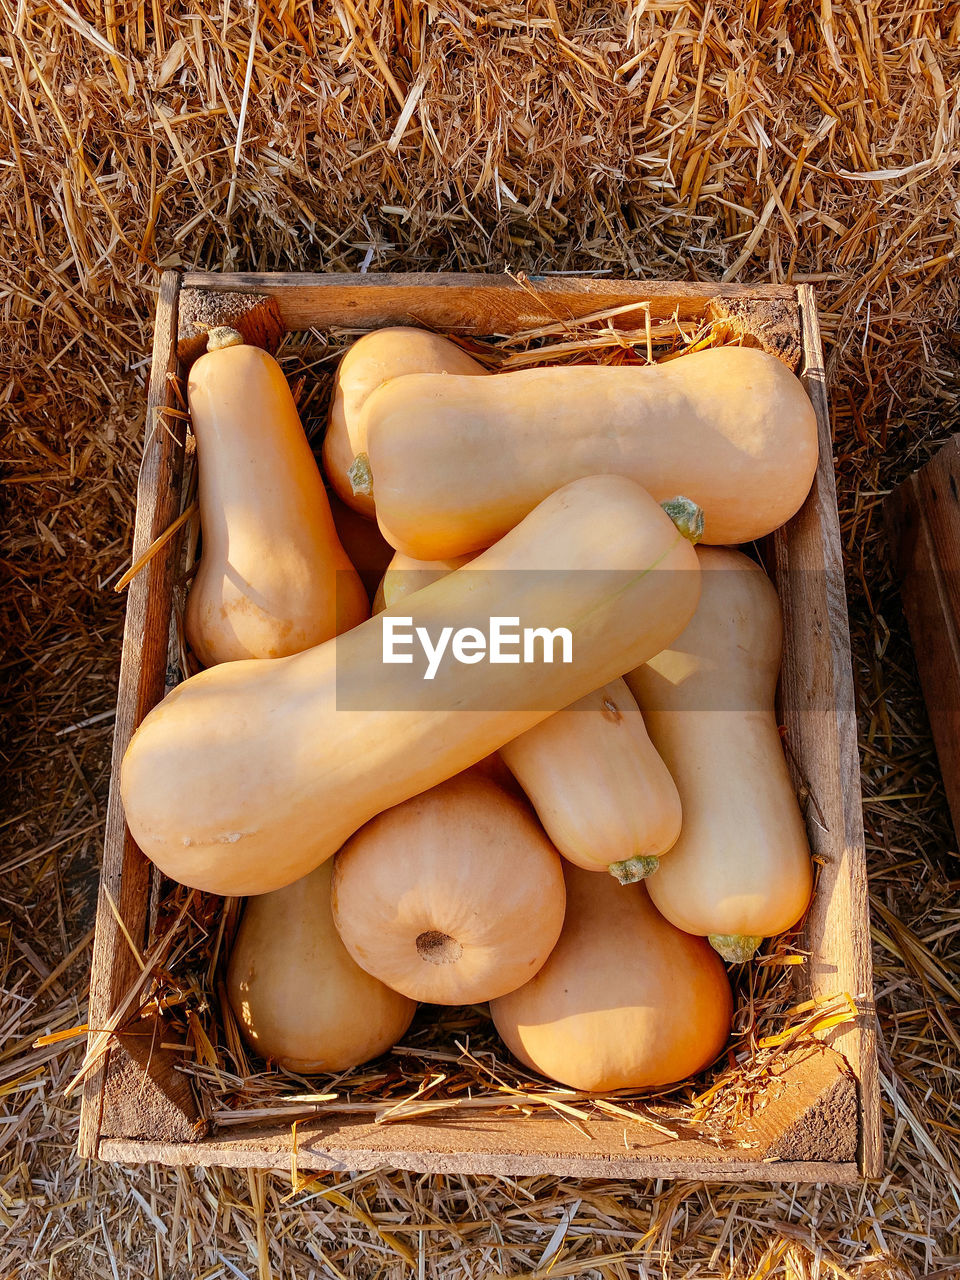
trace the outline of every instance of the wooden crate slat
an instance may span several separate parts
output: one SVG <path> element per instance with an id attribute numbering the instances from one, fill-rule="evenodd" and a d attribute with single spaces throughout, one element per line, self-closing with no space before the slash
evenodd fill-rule
<path id="1" fill-rule="evenodd" d="M 827 1042 L 844 1055 L 856 1071 L 861 1091 L 861 1164 L 866 1176 L 877 1176 L 883 1167 L 867 881 L 856 714 L 831 435 L 822 351 L 813 290 L 804 285 L 799 289 L 806 358 L 802 379 L 817 413 L 821 457 L 813 488 L 801 511 L 774 538 L 776 577 L 784 613 L 785 641 L 781 699 L 790 755 L 801 788 L 808 788 L 807 823 L 813 853 L 820 863 L 817 890 L 807 916 L 806 936 L 810 954 L 808 971 L 811 995 L 826 996 L 846 992 L 858 1002 L 860 1017 L 827 1033 Z"/>
<path id="2" fill-rule="evenodd" d="M 742 303 L 745 297 L 796 304 L 796 291 L 789 286 L 760 286 L 746 290 L 741 286 L 533 276 L 524 287 L 502 274 L 485 276 L 438 273 L 331 274 L 326 275 L 188 272 L 183 287 L 259 292 L 275 297 L 286 327 L 296 330 L 319 326 L 364 328 L 389 324 L 421 324 L 438 331 L 465 334 L 513 333 L 552 320 L 567 320 L 637 300 L 638 309 L 617 317 L 618 325 L 643 325 L 647 301 L 652 320 L 667 320 L 677 311 L 680 319 L 701 319 L 712 303 L 726 299 Z"/>
<path id="3" fill-rule="evenodd" d="M 151 867 L 127 831 L 119 789 L 119 770 L 124 752 L 137 725 L 163 695 L 174 566 L 172 547 L 154 557 L 128 587 L 105 835 L 92 962 L 88 1023 L 91 1043 L 138 975 L 138 966 L 118 921 L 118 916 L 139 948 L 143 946 Z M 179 407 L 170 378 L 176 371 L 177 302 L 180 285 L 180 274 L 168 271 L 162 276 L 157 305 L 151 375 L 148 388 L 143 457 L 139 476 L 132 558 L 135 562 L 179 513 L 183 459 L 184 420 L 165 412 Z M 78 1146 L 81 1155 L 96 1155 L 107 1069 L 106 1056 L 84 1082 Z"/>
<path id="4" fill-rule="evenodd" d="M 641 1180 L 662 1178 L 719 1183 L 823 1183 L 843 1185 L 858 1184 L 861 1176 L 856 1162 L 780 1162 L 766 1163 L 720 1162 L 708 1164 L 682 1160 L 633 1160 L 626 1156 L 603 1158 L 581 1158 L 558 1153 L 546 1158 L 534 1157 L 502 1141 L 493 1152 L 473 1154 L 467 1162 L 437 1153 L 412 1150 L 400 1145 L 388 1151 L 325 1147 L 315 1155 L 308 1144 L 298 1148 L 297 1166 L 302 1171 L 356 1172 L 389 1166 L 420 1174 L 462 1174 L 467 1167 L 474 1176 L 544 1176 Z M 200 1159 L 207 1146 L 104 1139 L 100 1149 L 100 1159 L 123 1164 L 154 1162 L 174 1166 L 208 1166 L 263 1169 L 291 1175 L 290 1157 L 283 1148 L 275 1151 L 254 1146 L 220 1144 L 207 1160 Z"/>
<path id="5" fill-rule="evenodd" d="M 924 468 L 894 490 L 885 503 L 885 518 L 892 555 L 894 575 L 899 586 L 955 833 L 960 840 L 960 435 L 954 436 Z"/>
<path id="6" fill-rule="evenodd" d="M 802 342 L 806 355 L 804 381 L 817 412 L 822 455 L 813 491 L 801 513 L 772 540 L 778 585 L 783 585 L 786 643 L 782 699 L 790 746 L 824 825 L 809 824 L 814 851 L 823 861 L 819 894 L 807 918 L 811 991 L 831 995 L 840 990 L 867 997 L 858 1025 L 839 1028 L 827 1038 L 854 1070 L 859 1091 L 860 1168 L 870 1175 L 880 1171 L 876 1050 L 869 1001 L 872 996 L 856 727 L 830 431 L 813 294 L 811 288 L 719 286 L 557 277 L 531 279 L 527 288 L 506 277 L 391 273 L 380 277 L 191 273 L 183 276 L 183 288 L 268 296 L 288 328 L 370 328 L 389 323 L 421 323 L 435 330 L 465 333 L 509 332 L 632 302 L 638 307 L 617 317 L 616 325 L 642 324 L 647 304 L 652 319 L 727 320 L 749 335 L 766 326 L 763 344 L 793 365 Z M 623 1123 L 603 1121 L 592 1144 L 579 1151 L 574 1130 L 559 1120 L 552 1136 L 542 1125 L 550 1117 L 508 1118 L 490 1147 L 495 1127 L 406 1121 L 402 1126 L 375 1126 L 342 1118 L 299 1126 L 299 1165 L 306 1168 L 365 1168 L 388 1162 L 411 1170 L 503 1173 L 542 1172 L 595 1177 L 677 1177 L 727 1181 L 854 1181 L 858 1172 L 849 1143 L 857 1133 L 855 1085 L 841 1061 L 825 1053 L 796 1074 L 800 1090 L 765 1108 L 756 1152 L 718 1151 L 708 1144 L 629 1132 L 630 1151 L 623 1149 Z M 125 832 L 116 783 L 120 760 L 136 724 L 162 694 L 174 553 L 171 546 L 131 585 L 121 680 L 104 879 L 134 937 L 141 939 L 148 898 L 148 866 Z M 290 1128 L 281 1125 L 265 1134 L 181 1142 L 194 1120 L 180 1080 L 169 1079 L 161 1095 L 173 1104 L 173 1123 L 148 1135 L 141 1121 L 110 1098 L 108 1123 L 101 1125 L 104 1074 L 101 1069 L 86 1083 L 80 1148 L 105 1159 L 290 1169 Z M 135 555 L 166 527 L 178 511 L 182 448 L 148 431 L 138 508 Z M 90 1022 L 105 1018 L 128 983 L 132 958 L 101 892 Z M 170 403 L 167 374 L 176 368 L 177 280 L 163 278 L 150 391 L 150 413 Z"/>
<path id="7" fill-rule="evenodd" d="M 414 1119 L 383 1125 L 364 1117 L 336 1114 L 317 1120 L 300 1120 L 297 1127 L 297 1168 L 358 1170 L 388 1163 L 417 1172 L 492 1173 L 533 1176 L 547 1173 L 586 1177 L 677 1177 L 710 1180 L 832 1180 L 834 1170 L 855 1171 L 857 1088 L 848 1067 L 834 1051 L 805 1049 L 791 1054 L 777 1071 L 775 1087 L 721 1148 L 699 1137 L 670 1137 L 648 1126 L 596 1115 L 574 1129 L 561 1116 L 545 1113 L 530 1117 L 503 1115 Z M 291 1173 L 293 1148 L 290 1125 L 279 1125 L 193 1144 L 148 1143 L 164 1159 L 173 1145 L 183 1163 L 272 1168 Z M 115 1158 L 142 1158 L 142 1144 L 105 1139 L 102 1153 L 113 1152 Z"/>
<path id="8" fill-rule="evenodd" d="M 195 1142 L 207 1129 L 206 1123 L 200 1120 L 190 1077 L 176 1068 L 183 1058 L 169 1049 L 163 1049 L 164 1027 L 163 1019 L 154 1014 L 127 1022 L 117 1036 L 118 1044 L 110 1053 L 105 1081 L 100 1133 L 102 1138 L 142 1136 L 172 1142 Z"/>
<path id="9" fill-rule="evenodd" d="M 207 331 L 214 326 L 227 326 L 237 328 L 247 343 L 275 353 L 286 331 L 274 296 L 245 292 L 234 293 L 182 287 L 178 299 L 178 329 L 177 354 L 182 367 L 187 368 L 207 349 Z"/>

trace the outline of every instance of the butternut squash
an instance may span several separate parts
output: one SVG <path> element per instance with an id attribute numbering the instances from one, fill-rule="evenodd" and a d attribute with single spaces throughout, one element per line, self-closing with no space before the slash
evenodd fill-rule
<path id="1" fill-rule="evenodd" d="M 454 571 L 475 558 L 477 552 L 440 561 L 419 561 L 396 551 L 390 561 L 374 596 L 372 612 L 377 613 L 388 607 L 397 604 L 405 597 Z"/>
<path id="2" fill-rule="evenodd" d="M 513 531 L 474 562 L 343 635 L 296 656 L 267 662 L 230 663 L 199 673 L 175 689 L 143 719 L 122 762 L 121 793 L 130 831 L 143 852 L 173 879 L 212 892 L 242 896 L 280 888 L 320 865 L 372 816 L 458 773 L 557 710 L 665 648 L 692 616 L 699 593 L 699 567 L 694 548 L 656 502 L 632 480 L 610 476 L 581 479 L 549 496 Z M 544 662 L 538 645 L 533 663 L 468 665 L 443 660 L 433 680 L 424 680 L 425 663 L 383 664 L 385 621 L 402 613 L 437 644 L 443 627 L 491 629 L 491 617 L 517 617 L 522 628 L 568 628 L 572 661 Z"/>
<path id="3" fill-rule="evenodd" d="M 588 871 L 608 871 L 623 883 L 630 883 L 654 872 L 660 855 L 671 849 L 681 830 L 681 804 L 675 783 L 651 742 L 635 700 L 622 679 L 617 679 L 545 720 L 501 748 L 500 755 L 529 798 L 553 843 L 564 857 Z"/>
<path id="4" fill-rule="evenodd" d="M 763 938 L 789 929 L 804 914 L 811 895 L 812 871 L 806 832 L 781 746 L 774 704 L 782 647 L 782 625 L 777 592 L 761 568 L 737 550 L 699 547 L 703 589 L 696 615 L 681 635 L 661 653 L 625 677 L 637 699 L 652 740 L 676 782 L 683 808 L 683 828 L 677 843 L 648 882 L 651 898 L 664 917 L 690 933 L 705 935 L 727 960 L 748 960 Z"/>
<path id="5" fill-rule="evenodd" d="M 265 350 L 245 344 L 235 329 L 213 329 L 208 337 L 208 350 L 190 369 L 187 391 L 198 455 L 200 508 L 203 543 L 200 564 L 186 602 L 185 631 L 192 648 L 205 666 L 244 659 L 281 657 L 308 649 L 370 616 L 367 595 L 336 534 L 323 482 L 302 428 L 290 390 L 278 364 Z"/>
<path id="6" fill-rule="evenodd" d="M 339 1072 L 378 1056 L 393 1046 L 409 1026 L 417 1004 L 371 977 L 351 959 L 334 926 L 330 903 L 331 863 L 327 863 L 288 887 L 249 900 L 230 956 L 227 978 L 227 995 L 245 1040 L 258 1055 L 296 1072 Z"/>
<path id="7" fill-rule="evenodd" d="M 666 1085 L 697 1073 L 717 1057 L 731 1031 L 732 997 L 724 966 L 706 943 L 675 928 L 657 913 L 642 883 L 620 887 L 611 877 L 595 875 L 567 863 L 564 869 L 567 892 L 566 916 L 560 939 L 547 962 L 527 985 L 489 1004 L 495 1027 L 511 1052 L 526 1066 L 574 1089 L 595 1092 Z"/>
<path id="8" fill-rule="evenodd" d="M 363 404 L 372 391 L 394 377 L 415 372 L 475 376 L 487 373 L 484 368 L 453 342 L 436 334 L 410 327 L 391 327 L 372 331 L 359 338 L 344 355 L 336 372 L 323 450 L 323 465 L 329 480 L 342 500 L 371 519 L 375 518 L 374 496 L 368 470 L 364 466 L 366 439 L 361 416 Z M 361 462 L 356 466 L 357 455 L 361 455 Z"/>
<path id="9" fill-rule="evenodd" d="M 703 507 L 707 543 L 743 543 L 771 532 L 796 513 L 810 489 L 819 454 L 814 410 L 800 382 L 778 358 L 752 348 L 718 347 L 650 367 L 577 366 L 523 370 L 479 379 L 416 373 L 394 379 L 368 396 L 361 419 L 377 495 L 377 518 L 388 542 L 407 555 L 424 560 L 446 559 L 490 544 L 515 524 L 548 493 L 581 475 L 619 473 L 637 480 L 659 501 L 681 492 Z"/>
<path id="10" fill-rule="evenodd" d="M 510 795 L 483 775 L 470 770 L 380 814 L 355 833 L 334 859 L 332 902 L 334 921 L 350 956 L 367 972 L 412 999 L 439 1004 L 472 1004 L 500 996 L 527 982 L 545 962 L 559 936 L 564 916 L 565 894 L 561 860 L 526 803 Z"/>

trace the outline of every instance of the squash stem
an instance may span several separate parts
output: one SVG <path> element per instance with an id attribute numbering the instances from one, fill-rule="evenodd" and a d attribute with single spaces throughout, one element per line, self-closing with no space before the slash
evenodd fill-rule
<path id="1" fill-rule="evenodd" d="M 370 467 L 368 455 L 364 452 L 357 454 L 347 473 L 354 495 L 373 496 L 373 476 Z"/>
<path id="2" fill-rule="evenodd" d="M 608 871 L 620 884 L 625 885 L 641 881 L 656 871 L 659 866 L 659 858 L 655 856 L 638 856 L 609 864 Z"/>
<path id="3" fill-rule="evenodd" d="M 243 335 L 236 329 L 229 326 L 214 326 L 207 331 L 207 351 L 211 352 L 238 345 L 244 345 Z"/>
<path id="4" fill-rule="evenodd" d="M 709 935 L 708 940 L 710 944 L 727 963 L 736 964 L 745 963 L 751 959 L 764 939 L 760 936 L 740 935 Z"/>
<path id="5" fill-rule="evenodd" d="M 695 545 L 701 541 L 704 531 L 704 514 L 702 508 L 691 500 L 681 495 L 679 495 L 660 504 L 682 535 Z"/>

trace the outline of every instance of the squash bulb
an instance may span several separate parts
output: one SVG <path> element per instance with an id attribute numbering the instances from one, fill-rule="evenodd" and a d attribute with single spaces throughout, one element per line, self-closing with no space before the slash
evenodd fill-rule
<path id="1" fill-rule="evenodd" d="M 565 897 L 561 860 L 525 801 L 506 792 L 473 768 L 377 816 L 352 837 L 336 857 L 332 889 L 333 918 L 348 952 L 365 970 L 407 996 L 430 1003 L 465 1004 L 481 1002 L 515 989 L 535 974 L 552 950 L 563 924 Z"/>
<path id="2" fill-rule="evenodd" d="M 394 1045 L 410 1024 L 417 1005 L 365 973 L 349 956 L 334 927 L 330 906 L 331 862 L 327 863 L 287 888 L 249 899 L 230 957 L 227 979 L 227 995 L 245 1040 L 258 1055 L 296 1072 L 314 1073 L 343 1071 L 382 1054 Z"/>
<path id="3" fill-rule="evenodd" d="M 489 1005 L 496 1029 L 512 1053 L 528 1067 L 575 1089 L 593 1092 L 660 1086 L 679 1081 L 702 1070 L 718 1055 L 730 1033 L 733 997 L 722 961 L 704 940 L 681 932 L 657 913 L 643 884 L 619 885 L 609 876 L 593 874 L 567 863 L 564 868 L 567 890 L 567 913 L 560 939 L 546 964 L 529 983 Z"/>

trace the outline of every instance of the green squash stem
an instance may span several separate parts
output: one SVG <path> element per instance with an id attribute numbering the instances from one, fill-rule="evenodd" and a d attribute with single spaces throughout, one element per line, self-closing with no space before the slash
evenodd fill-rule
<path id="1" fill-rule="evenodd" d="M 238 345 L 244 345 L 243 335 L 237 330 L 229 326 L 217 326 L 210 328 L 207 332 L 207 351 L 211 352 Z"/>
<path id="2" fill-rule="evenodd" d="M 637 856 L 610 864 L 608 868 L 609 873 L 621 884 L 625 885 L 641 881 L 656 871 L 659 866 L 659 857 L 652 856 Z"/>
<path id="3" fill-rule="evenodd" d="M 739 935 L 708 935 L 708 941 L 713 948 L 727 963 L 734 964 L 746 963 L 753 957 L 763 940 L 761 936 Z"/>
<path id="4" fill-rule="evenodd" d="M 356 456 L 347 473 L 354 495 L 373 496 L 373 475 L 370 467 L 368 455 L 362 452 Z"/>
<path id="5" fill-rule="evenodd" d="M 690 499 L 679 495 L 660 504 L 676 526 L 681 534 L 695 545 L 702 540 L 704 530 L 704 514 L 702 508 Z"/>

